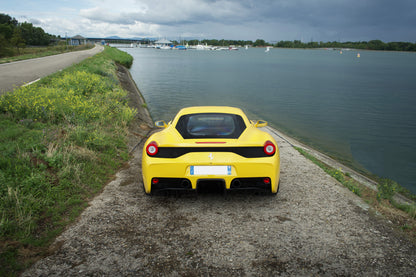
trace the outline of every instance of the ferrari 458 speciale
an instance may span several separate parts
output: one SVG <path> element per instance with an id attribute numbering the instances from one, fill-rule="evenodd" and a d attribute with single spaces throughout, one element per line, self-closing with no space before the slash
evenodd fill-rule
<path id="1" fill-rule="evenodd" d="M 261 190 L 275 194 L 279 191 L 280 169 L 280 159 L 278 146 L 272 135 L 258 128 L 268 125 L 265 121 L 250 121 L 240 108 L 213 106 L 204 107 L 191 107 L 180 110 L 173 120 L 168 123 L 164 121 L 158 121 L 154 124 L 162 130 L 151 135 L 144 144 L 142 159 L 142 173 L 144 190 L 147 195 L 155 191 L 172 190 L 185 190 L 196 191 L 199 184 L 208 184 L 212 182 L 223 184 L 225 191 L 232 190 L 248 190 L 252 189 Z"/>

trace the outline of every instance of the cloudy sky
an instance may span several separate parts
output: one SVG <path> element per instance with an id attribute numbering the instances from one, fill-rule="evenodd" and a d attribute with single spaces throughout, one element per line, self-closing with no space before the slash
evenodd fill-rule
<path id="1" fill-rule="evenodd" d="M 134 37 L 159 37 L 177 40 L 181 38 L 250 40 L 263 39 L 269 42 L 284 40 L 321 41 L 366 41 L 377 39 L 387 42 L 392 41 L 401 41 L 416 42 L 416 0 L 179 0 L 56 0 L 52 1 L 40 0 L 0 0 L 0 13 L 4 13 L 16 18 L 20 22 L 26 21 L 43 28 L 47 33 L 64 36 L 73 36 L 79 34 L 86 37 L 106 37 L 115 35 L 123 38 Z"/>

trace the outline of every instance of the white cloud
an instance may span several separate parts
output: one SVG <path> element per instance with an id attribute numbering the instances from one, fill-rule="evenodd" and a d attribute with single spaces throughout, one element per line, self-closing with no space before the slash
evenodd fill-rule
<path id="1" fill-rule="evenodd" d="M 99 22 L 107 22 L 125 24 L 131 24 L 135 22 L 139 22 L 164 25 L 173 25 L 196 24 L 200 22 L 212 22 L 216 21 L 225 22 L 238 22 L 249 16 L 250 12 L 246 7 L 244 7 L 237 2 L 226 0 L 213 1 L 191 0 L 180 1 L 180 2 L 164 0 L 154 1 L 137 1 L 124 0 L 118 1 L 120 8 L 114 8 L 105 1 L 98 6 L 80 11 L 80 16 Z"/>

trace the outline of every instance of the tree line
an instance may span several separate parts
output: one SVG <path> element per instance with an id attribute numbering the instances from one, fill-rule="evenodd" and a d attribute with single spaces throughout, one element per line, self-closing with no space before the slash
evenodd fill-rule
<path id="1" fill-rule="evenodd" d="M 335 41 L 331 42 L 308 42 L 306 43 L 299 40 L 289 41 L 281 41 L 274 43 L 269 43 L 262 39 L 258 39 L 254 42 L 250 40 L 229 40 L 206 39 L 202 40 L 189 40 L 182 42 L 184 44 L 188 43 L 189 45 L 206 44 L 214 46 L 245 45 L 249 45 L 253 47 L 262 47 L 271 46 L 279 48 L 348 48 L 372 50 L 402 51 L 416 51 L 416 44 L 408 42 L 390 42 L 386 43 L 380 40 L 363 41 L 355 42 L 339 42 Z M 181 42 L 174 41 L 173 44 L 181 44 Z"/>
<path id="2" fill-rule="evenodd" d="M 386 43 L 380 40 L 376 40 L 356 42 L 335 42 L 337 41 L 329 42 L 312 42 L 304 43 L 298 40 L 292 41 L 279 41 L 273 46 L 277 47 L 286 48 L 351 48 L 356 49 L 375 50 L 398 51 L 416 51 L 416 44 L 408 42 L 390 42 Z"/>
<path id="3" fill-rule="evenodd" d="M 19 49 L 26 47 L 27 45 L 34 46 L 45 46 L 49 45 L 52 41 L 57 39 L 57 37 L 53 35 L 46 33 L 42 28 L 38 27 L 34 27 L 32 23 L 24 22 L 20 23 L 15 19 L 6 14 L 0 13 L 0 57 L 7 56 L 12 56 L 17 53 L 19 55 Z"/>

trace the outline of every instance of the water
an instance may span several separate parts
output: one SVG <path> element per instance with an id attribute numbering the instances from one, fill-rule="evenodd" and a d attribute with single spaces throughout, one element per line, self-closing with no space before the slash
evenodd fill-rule
<path id="1" fill-rule="evenodd" d="M 179 51 L 134 48 L 123 50 L 135 57 L 131 73 L 144 97 L 154 120 L 170 120 L 183 107 L 198 105 L 227 105 L 240 107 L 253 119 L 263 119 L 268 121 L 270 125 L 360 170 L 365 170 L 382 177 L 392 178 L 416 194 L 416 53 L 362 51 L 359 59 L 356 51 L 344 51 L 342 55 L 338 51 L 273 49 L 267 53 L 262 49 L 254 49 L 234 51 L 199 51 L 193 50 Z"/>

